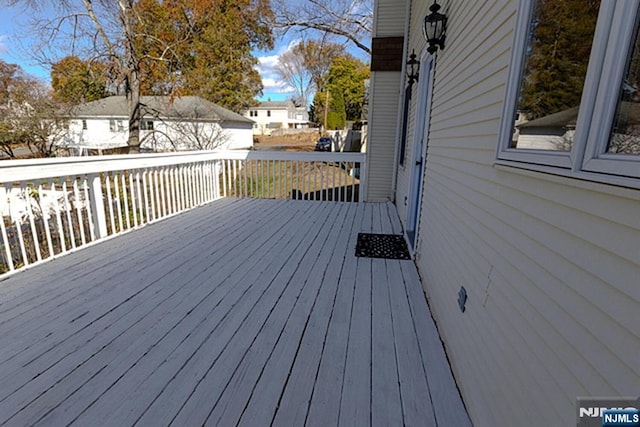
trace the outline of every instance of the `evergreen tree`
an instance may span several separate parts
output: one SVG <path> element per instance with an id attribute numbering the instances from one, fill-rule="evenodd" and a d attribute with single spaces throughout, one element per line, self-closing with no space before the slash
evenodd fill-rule
<path id="1" fill-rule="evenodd" d="M 525 66 L 520 97 L 519 109 L 528 114 L 529 120 L 565 110 L 579 105 L 587 69 L 600 2 L 599 0 L 538 0 L 529 37 L 529 53 Z"/>
<path id="2" fill-rule="evenodd" d="M 362 61 L 348 54 L 344 54 L 334 59 L 329 70 L 328 85 L 332 93 L 339 92 L 342 94 L 344 100 L 346 116 L 346 120 L 356 121 L 360 119 L 364 100 L 364 81 L 370 77 L 370 71 L 368 65 Z"/>
<path id="3" fill-rule="evenodd" d="M 335 91 L 334 93 L 330 94 L 329 109 L 327 120 L 327 129 L 336 130 L 344 129 L 346 124 L 346 112 L 344 98 L 341 91 Z"/>
<path id="4" fill-rule="evenodd" d="M 333 130 L 344 129 L 346 122 L 346 115 L 344 99 L 340 91 L 330 92 L 316 92 L 312 109 L 314 113 L 315 122 L 324 126 L 326 121 L 326 126 L 325 130 Z M 328 104 L 328 110 L 325 108 Z"/>

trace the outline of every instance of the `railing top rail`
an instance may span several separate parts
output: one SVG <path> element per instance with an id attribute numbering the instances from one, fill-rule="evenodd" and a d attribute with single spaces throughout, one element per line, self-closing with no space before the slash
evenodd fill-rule
<path id="1" fill-rule="evenodd" d="M 117 155 L 86 157 L 68 157 L 6 161 L 0 162 L 0 182 L 11 182 L 42 179 L 78 174 L 91 174 L 121 170 L 140 169 L 227 159 L 234 160 L 272 160 L 295 161 L 322 161 L 365 162 L 365 153 L 330 153 L 308 152 L 259 151 L 237 150 L 226 150 L 224 151 L 200 151 L 130 155 Z"/>
<path id="2" fill-rule="evenodd" d="M 313 151 L 305 152 L 266 151 L 251 151 L 229 150 L 221 153 L 225 159 L 269 160 L 300 161 L 332 161 L 355 162 L 363 162 L 365 159 L 365 153 L 355 152 L 317 152 Z"/>
<path id="3" fill-rule="evenodd" d="M 199 152 L 157 153 L 150 154 L 77 157 L 68 157 L 5 161 L 0 163 L 0 182 L 7 182 L 56 177 L 77 174 L 87 174 L 123 170 L 165 166 L 218 159 L 220 154 L 210 151 L 201 151 Z"/>

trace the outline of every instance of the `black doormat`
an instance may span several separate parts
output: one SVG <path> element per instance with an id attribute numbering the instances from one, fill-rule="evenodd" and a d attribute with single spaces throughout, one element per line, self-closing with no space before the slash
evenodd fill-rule
<path id="1" fill-rule="evenodd" d="M 403 235 L 385 234 L 379 234 L 359 233 L 356 248 L 356 256 L 361 257 L 408 260 L 411 258 Z"/>

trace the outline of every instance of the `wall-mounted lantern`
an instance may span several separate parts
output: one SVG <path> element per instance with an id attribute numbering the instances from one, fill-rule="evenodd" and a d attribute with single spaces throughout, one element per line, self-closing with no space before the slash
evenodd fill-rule
<path id="1" fill-rule="evenodd" d="M 407 70 L 408 84 L 411 85 L 415 82 L 417 82 L 419 78 L 419 73 L 420 61 L 418 60 L 414 50 L 412 50 L 412 54 L 409 57 L 409 59 L 406 64 L 407 66 Z"/>
<path id="2" fill-rule="evenodd" d="M 424 18 L 423 27 L 423 34 L 429 45 L 427 51 L 431 54 L 435 53 L 439 46 L 440 50 L 444 49 L 444 45 L 446 36 L 447 16 L 438 12 L 441 7 L 435 0 L 428 10 L 432 11 Z"/>

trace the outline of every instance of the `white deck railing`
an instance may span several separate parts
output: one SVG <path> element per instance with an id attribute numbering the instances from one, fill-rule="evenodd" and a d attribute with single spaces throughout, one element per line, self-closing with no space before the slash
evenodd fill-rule
<path id="1" fill-rule="evenodd" d="M 190 152 L 125 156 L 78 157 L 0 162 L 0 276 L 84 246 L 90 243 L 187 210 L 223 197 L 286 198 L 302 198 L 310 200 L 362 201 L 360 187 L 365 178 L 365 155 L 360 153 L 321 153 L 242 151 L 221 151 L 217 152 Z"/>

